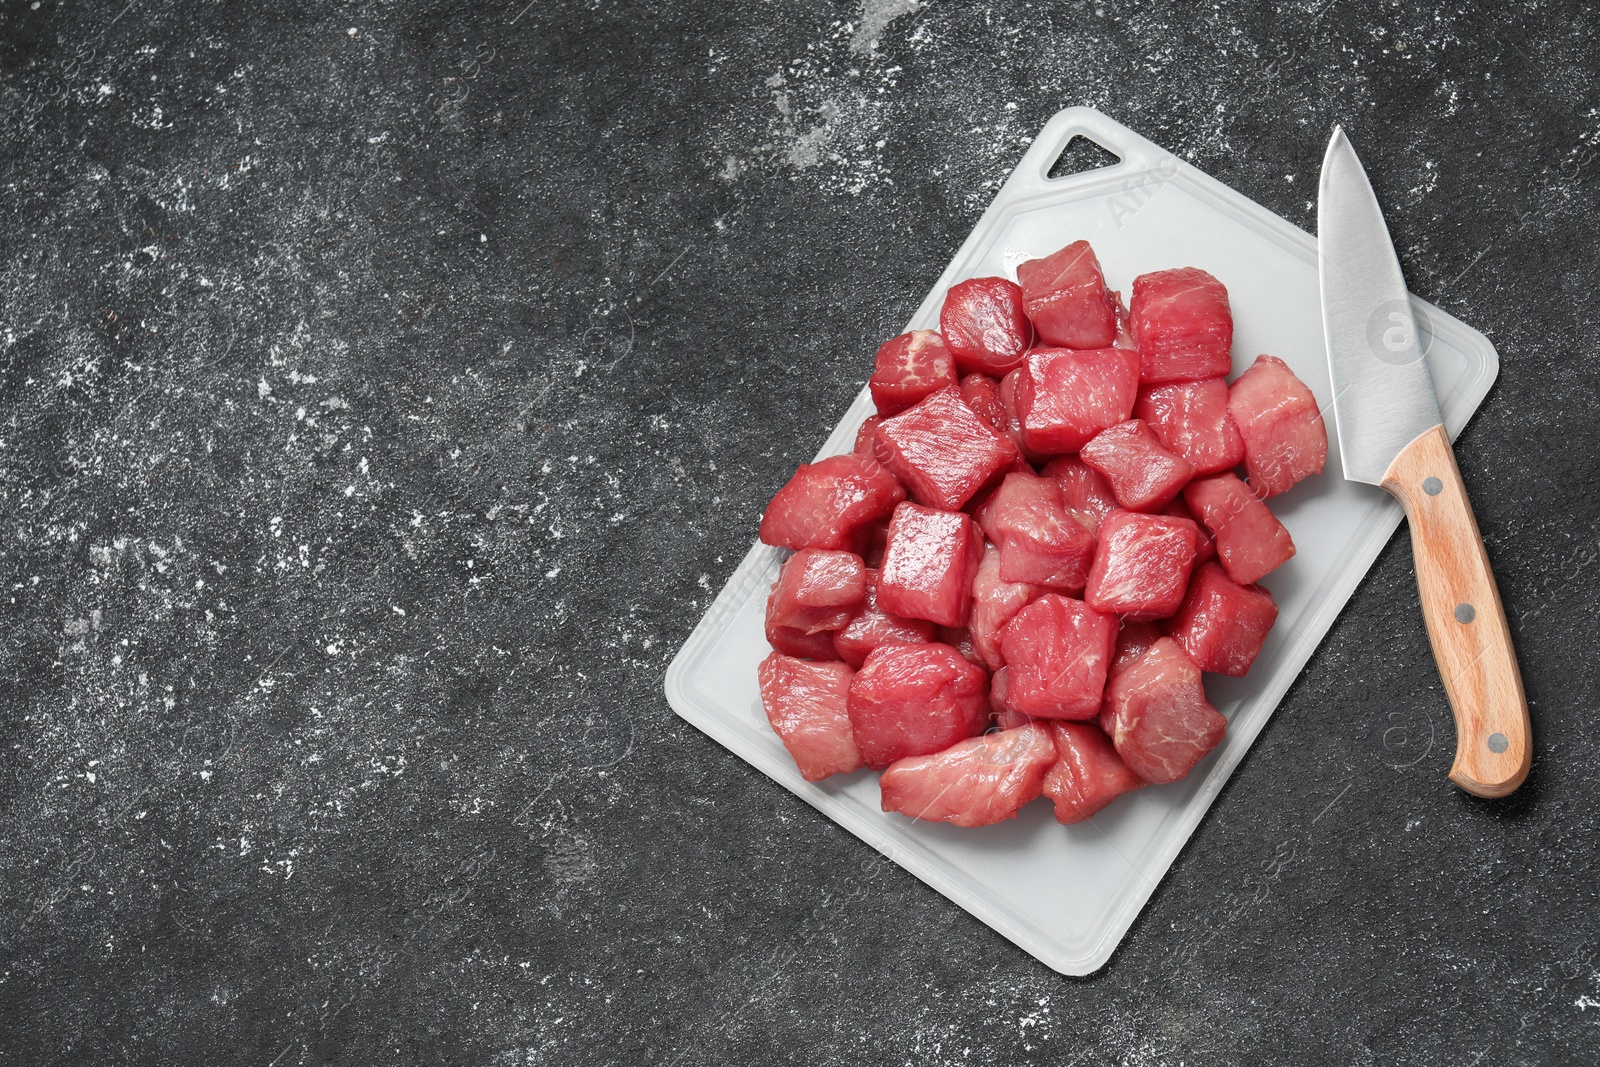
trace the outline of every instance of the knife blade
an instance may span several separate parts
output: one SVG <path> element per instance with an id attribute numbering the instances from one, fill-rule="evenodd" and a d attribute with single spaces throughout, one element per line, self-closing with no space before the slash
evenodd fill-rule
<path id="1" fill-rule="evenodd" d="M 1421 602 L 1433 652 L 1456 723 L 1457 751 L 1449 776 L 1460 788 L 1483 797 L 1505 796 L 1524 782 L 1532 762 L 1531 724 L 1509 628 L 1479 530 L 1446 434 L 1410 299 L 1386 223 L 1363 167 L 1343 129 L 1335 127 L 1325 155 L 1319 185 L 1318 224 L 1319 280 L 1339 451 L 1346 478 L 1382 486 L 1399 500 L 1410 524 Z"/>

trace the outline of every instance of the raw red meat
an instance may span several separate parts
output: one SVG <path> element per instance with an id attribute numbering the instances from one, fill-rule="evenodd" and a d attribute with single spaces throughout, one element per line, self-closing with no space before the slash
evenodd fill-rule
<path id="1" fill-rule="evenodd" d="M 1005 707 L 1003 701 L 1003 685 L 998 693 L 991 678 L 991 692 L 990 703 L 993 725 L 1000 730 L 1012 729 L 1030 724 L 1035 721 L 1032 717 Z"/>
<path id="2" fill-rule="evenodd" d="M 902 758 L 938 752 L 983 730 L 988 720 L 987 672 L 964 659 L 954 648 L 938 643 L 910 645 L 884 645 L 873 651 L 851 681 L 848 693 L 848 713 L 857 746 L 867 766 L 879 770 Z"/>
<path id="3" fill-rule="evenodd" d="M 862 556 L 864 565 L 875 570 L 880 567 L 886 547 L 889 520 L 886 516 L 856 529 L 853 540 L 857 553 Z"/>
<path id="4" fill-rule="evenodd" d="M 1052 460 L 1044 467 L 1042 473 L 1055 479 L 1060 489 L 1067 512 L 1093 533 L 1097 532 L 1104 516 L 1120 507 L 1105 477 L 1075 456 L 1063 456 Z"/>
<path id="5" fill-rule="evenodd" d="M 1200 670 L 1171 638 L 1160 639 L 1136 662 L 1108 682 L 1106 700 L 1109 711 L 1110 735 L 1117 752 L 1129 769 L 1148 783 L 1162 784 L 1180 779 L 1222 740 L 1228 723 L 1205 698 Z"/>
<path id="6" fill-rule="evenodd" d="M 1138 386 L 1137 355 L 1115 348 L 1084 350 L 1041 348 L 1030 352 L 1014 384 L 1015 403 L 1024 444 L 1031 451 L 1045 456 L 1075 452 L 1101 431 L 1130 417 Z"/>
<path id="7" fill-rule="evenodd" d="M 1315 396 L 1282 360 L 1263 354 L 1230 387 L 1228 409 L 1243 439 L 1248 480 L 1259 496 L 1268 497 L 1282 493 L 1307 476 L 1323 472 L 1328 445 L 1325 427 Z"/>
<path id="8" fill-rule="evenodd" d="M 1004 713 L 1010 721 L 1010 725 L 1017 725 L 1023 720 L 1032 721 L 1032 717 L 1012 710 L 1007 701 L 1008 676 L 1003 668 L 991 673 L 989 697 L 991 712 L 996 715 Z"/>
<path id="9" fill-rule="evenodd" d="M 1112 300 L 1115 314 L 1117 327 L 1113 347 L 1130 351 L 1137 351 L 1137 345 L 1131 330 L 1131 317 L 1120 291 L 1111 291 L 1110 296 Z"/>
<path id="10" fill-rule="evenodd" d="M 997 684 L 1003 687 L 1003 703 L 1008 709 L 1039 717 L 1079 719 L 1092 718 L 1100 708 L 1108 668 L 1116 641 L 1117 620 L 1090 608 L 1085 602 L 1048 592 L 1018 611 L 1002 632 L 1001 652 L 1006 666 L 997 674 Z"/>
<path id="11" fill-rule="evenodd" d="M 1083 588 L 1094 553 L 1095 536 L 1066 511 L 1057 481 L 1030 472 L 1011 472 L 976 512 L 975 518 L 986 537 L 1000 549 L 1000 577 L 1009 582 L 1023 582 L 1076 592 Z"/>
<path id="12" fill-rule="evenodd" d="M 998 392 L 1006 419 L 1005 432 L 1017 447 L 1022 456 L 1030 463 L 1041 463 L 1046 457 L 1033 451 L 1027 446 L 1022 433 L 1021 424 L 1016 405 L 1016 390 L 1017 382 L 1024 373 L 1024 369 L 1020 367 L 1008 373 L 1001 379 Z"/>
<path id="13" fill-rule="evenodd" d="M 931 509 L 907 502 L 896 508 L 890 523 L 887 548 L 877 581 L 878 604 L 886 611 L 906 618 L 921 619 L 945 626 L 964 626 L 968 612 L 972 576 L 982 556 L 983 544 L 980 532 L 967 514 Z"/>
<path id="14" fill-rule="evenodd" d="M 1058 758 L 1045 777 L 1042 792 L 1054 802 L 1057 821 L 1066 824 L 1081 822 L 1101 810 L 1118 796 L 1142 787 L 1146 783 L 1130 770 L 1117 754 L 1111 741 L 1096 724 L 1082 722 L 1056 722 L 1049 725 Z"/>
<path id="15" fill-rule="evenodd" d="M 827 661 L 840 659 L 833 645 L 833 631 L 826 630 L 807 635 L 804 631 L 774 626 L 769 623 L 766 628 L 767 641 L 772 647 L 783 654 L 797 658 L 820 661 Z"/>
<path id="16" fill-rule="evenodd" d="M 1214 276 L 1197 268 L 1187 267 L 1141 275 L 1133 282 L 1130 320 L 1140 359 L 1140 378 L 1145 385 L 1226 376 L 1231 368 L 1232 319 L 1225 287 Z"/>
<path id="17" fill-rule="evenodd" d="M 1234 474 L 1226 473 L 1193 481 L 1184 490 L 1184 500 L 1195 515 L 1211 532 L 1215 541 L 1217 558 L 1232 579 L 1242 585 L 1253 584 L 1293 556 L 1296 548 L 1287 530 L 1266 505 Z"/>
<path id="18" fill-rule="evenodd" d="M 1008 435 L 1008 420 L 1006 408 L 1000 397 L 998 381 L 988 375 L 973 373 L 960 379 L 959 388 L 963 399 L 975 413 L 999 433 Z"/>
<path id="19" fill-rule="evenodd" d="M 940 313 L 940 330 L 961 371 L 1000 375 L 1018 365 L 1032 341 L 1033 329 L 1024 311 L 1022 290 L 1014 283 L 1001 277 L 982 277 L 963 281 L 949 289 Z"/>
<path id="20" fill-rule="evenodd" d="M 919 330 L 900 335 L 884 343 L 876 354 L 874 371 L 869 380 L 869 389 L 878 413 L 887 416 L 897 414 L 934 392 L 954 386 L 957 380 L 954 358 L 939 333 L 931 330 Z"/>
<path id="21" fill-rule="evenodd" d="M 771 500 L 760 523 L 760 540 L 766 544 L 795 549 L 813 548 L 842 549 L 855 547 L 852 536 L 857 527 L 889 514 L 905 496 L 905 490 L 889 470 L 871 458 L 849 454 L 828 457 L 813 464 L 803 464 Z"/>
<path id="22" fill-rule="evenodd" d="M 940 328 L 900 334 L 879 348 L 869 386 L 878 412 L 860 424 L 851 453 L 802 466 L 772 500 L 760 523 L 763 542 L 798 550 L 784 565 L 767 603 L 766 632 L 776 651 L 759 667 L 760 693 L 771 723 L 808 781 L 866 766 L 882 770 L 883 809 L 966 827 L 1002 821 L 1044 790 L 1062 823 L 1082 822 L 1123 792 L 1181 777 L 1221 741 L 1227 722 L 1205 699 L 1201 671 L 1243 676 L 1258 656 L 1278 611 L 1271 594 L 1253 582 L 1294 555 L 1292 539 L 1262 501 L 1324 468 L 1328 440 L 1314 397 L 1281 361 L 1264 355 L 1229 387 L 1232 320 L 1225 287 L 1202 269 L 1183 268 L 1144 275 L 1133 283 L 1131 311 L 1106 283 L 1093 249 L 1083 240 L 1018 268 L 1020 286 L 995 276 L 961 282 L 946 293 Z M 1243 463 L 1249 485 L 1232 472 Z"/>
<path id="23" fill-rule="evenodd" d="M 832 631 L 844 626 L 864 601 L 866 573 L 861 558 L 853 553 L 827 550 L 803 549 L 786 560 L 768 598 L 765 625 L 768 642 L 779 651 L 791 656 L 820 659 L 835 659 Z"/>
<path id="24" fill-rule="evenodd" d="M 1013 818 L 1022 806 L 1040 795 L 1043 778 L 1056 759 L 1056 749 L 1046 729 L 1038 725 L 1025 725 L 962 741 L 937 754 L 902 759 L 885 770 L 881 779 L 882 809 L 922 820 L 947 822 L 960 827 L 985 826 Z"/>
<path id="25" fill-rule="evenodd" d="M 1169 624 L 1168 631 L 1201 670 L 1235 676 L 1244 676 L 1258 655 L 1279 611 L 1270 592 L 1258 585 L 1241 585 L 1234 582 L 1217 563 L 1208 563 L 1198 568 L 1183 603 Z"/>
<path id="26" fill-rule="evenodd" d="M 879 415 L 873 415 L 867 417 L 858 428 L 852 451 L 858 455 L 869 458 L 876 459 L 876 429 L 883 421 L 883 417 Z"/>
<path id="27" fill-rule="evenodd" d="M 1149 425 L 1166 448 L 1192 464 L 1198 476 L 1233 469 L 1244 460 L 1244 442 L 1228 411 L 1229 388 L 1224 378 L 1210 379 L 1143 387 L 1133 413 Z"/>
<path id="28" fill-rule="evenodd" d="M 1019 263 L 1016 271 L 1026 310 L 1043 344 L 1076 349 L 1096 349 L 1111 346 L 1117 327 L 1114 306 L 1106 289 L 1099 262 L 1088 242 L 1079 240 L 1048 256 Z"/>
<path id="29" fill-rule="evenodd" d="M 968 662 L 987 669 L 987 666 L 975 648 L 970 632 L 966 627 L 936 626 L 936 641 L 956 649 Z"/>
<path id="30" fill-rule="evenodd" d="M 1094 561 L 1085 591 L 1085 601 L 1098 611 L 1116 613 L 1137 622 L 1169 617 L 1182 602 L 1196 553 L 1198 531 L 1190 520 L 1118 510 L 1102 520 Z"/>
<path id="31" fill-rule="evenodd" d="M 993 428 L 964 403 L 958 390 L 952 387 L 929 396 L 912 408 L 883 422 L 876 430 L 878 456 L 919 503 L 947 510 L 957 510 L 998 473 L 1010 467 L 1018 454 L 1010 439 Z"/>
<path id="32" fill-rule="evenodd" d="M 853 667 L 860 667 L 869 653 L 879 645 L 925 643 L 934 640 L 935 625 L 924 620 L 909 619 L 888 613 L 877 606 L 876 571 L 868 570 L 866 574 L 863 602 L 845 625 L 832 634 L 834 649 L 838 657 Z"/>
<path id="33" fill-rule="evenodd" d="M 1138 659 L 1158 640 L 1165 635 L 1155 623 L 1123 620 L 1119 629 L 1113 657 L 1108 672 L 1108 677 L 1119 673 Z"/>
<path id="34" fill-rule="evenodd" d="M 843 663 L 810 663 L 774 652 L 759 665 L 758 676 L 762 703 L 769 721 L 807 781 L 816 781 L 837 773 L 848 773 L 864 766 L 847 712 L 847 694 L 854 671 Z"/>
<path id="35" fill-rule="evenodd" d="M 1104 430 L 1082 447 L 1078 458 L 1104 476 L 1122 508 L 1143 511 L 1159 509 L 1174 498 L 1195 472 L 1188 461 L 1168 451 L 1147 424 L 1136 418 Z"/>
<path id="36" fill-rule="evenodd" d="M 1001 651 L 1001 636 L 1004 628 L 1019 610 L 1043 591 L 1035 585 L 1004 580 L 1000 573 L 1001 563 L 1000 550 L 991 544 L 986 546 L 973 580 L 968 625 L 968 631 L 975 650 L 984 664 L 993 671 L 1005 665 Z"/>
<path id="37" fill-rule="evenodd" d="M 1197 539 L 1196 566 L 1215 557 L 1215 543 L 1199 520 L 1190 510 L 1180 495 L 1162 508 L 1156 513 L 1186 520 L 1195 523 Z"/>
<path id="38" fill-rule="evenodd" d="M 1114 709 L 1108 702 L 1103 702 L 1100 710 L 1094 720 L 1103 733 L 1110 737 L 1113 727 Z M 1108 672 L 1108 690 L 1111 678 L 1120 673 L 1120 669 L 1115 672 Z"/>

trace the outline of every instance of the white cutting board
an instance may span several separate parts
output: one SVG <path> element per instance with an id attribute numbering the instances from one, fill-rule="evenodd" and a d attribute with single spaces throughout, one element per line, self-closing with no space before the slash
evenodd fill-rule
<path id="1" fill-rule="evenodd" d="M 670 666 L 664 687 L 672 708 L 689 721 L 1055 970 L 1081 976 L 1102 967 L 1401 519 L 1401 509 L 1380 489 L 1343 480 L 1335 441 L 1325 471 L 1271 502 L 1299 548 L 1296 557 L 1265 580 L 1281 607 L 1277 624 L 1246 679 L 1206 675 L 1207 695 L 1230 722 L 1226 738 L 1185 780 L 1123 796 L 1089 822 L 1069 827 L 1055 823 L 1049 803 L 1036 800 L 1013 823 L 973 830 L 923 823 L 880 811 L 877 774 L 865 771 L 815 784 L 804 782 L 766 721 L 759 699 L 755 667 L 769 651 L 762 628 L 766 593 L 786 552 L 755 543 Z M 1236 375 L 1263 352 L 1280 357 L 1309 385 L 1326 412 L 1331 399 L 1323 342 L 1314 238 L 1097 111 L 1075 107 L 1054 114 L 905 328 L 935 328 L 944 291 L 959 279 L 1014 272 L 1015 263 L 1088 238 L 1101 260 L 1109 286 L 1127 292 L 1136 274 L 1178 266 L 1204 267 L 1229 290 L 1235 324 L 1233 356 Z M 1454 438 L 1480 403 L 1498 372 L 1498 356 L 1486 337 L 1431 305 L 1412 298 L 1446 423 Z M 1053 180 L 1046 175 L 1073 136 L 1085 136 L 1121 157 L 1115 165 Z M 873 408 L 863 389 L 818 454 L 849 451 L 857 427 Z"/>

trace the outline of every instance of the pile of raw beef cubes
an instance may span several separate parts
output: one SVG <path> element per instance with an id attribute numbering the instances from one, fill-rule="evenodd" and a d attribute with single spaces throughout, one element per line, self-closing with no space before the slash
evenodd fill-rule
<path id="1" fill-rule="evenodd" d="M 1258 582 L 1296 552 L 1289 534 L 1264 501 L 1323 469 L 1328 443 L 1316 400 L 1282 361 L 1264 354 L 1230 384 L 1233 320 L 1224 284 L 1196 267 L 1164 270 L 1135 278 L 1127 306 L 1106 284 L 1094 251 L 1081 241 L 1017 267 L 1017 279 L 975 277 L 950 288 L 938 329 L 896 336 L 879 348 L 869 386 L 878 412 L 862 425 L 853 451 L 801 467 L 772 500 L 759 527 L 762 542 L 791 550 L 766 605 L 766 636 L 775 651 L 759 667 L 760 692 L 770 723 L 808 781 L 867 768 L 881 771 L 882 807 L 912 817 L 975 827 L 1013 817 L 1023 804 L 1046 794 L 1062 823 L 1085 820 L 1122 793 L 1182 778 L 1222 740 L 1228 723 L 1205 698 L 1203 671 L 1238 676 L 1249 671 L 1278 613 L 1272 594 Z"/>

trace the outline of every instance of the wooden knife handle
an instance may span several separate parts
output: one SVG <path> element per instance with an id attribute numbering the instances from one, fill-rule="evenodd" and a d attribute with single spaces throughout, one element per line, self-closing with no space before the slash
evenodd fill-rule
<path id="1" fill-rule="evenodd" d="M 1518 788 L 1529 772 L 1532 752 L 1530 719 L 1510 632 L 1478 527 L 1443 425 L 1418 436 L 1394 459 L 1380 484 L 1401 502 L 1409 520 L 1422 607 L 1433 651 L 1456 722 L 1457 750 L 1449 778 L 1467 792 L 1484 797 L 1501 797 Z"/>

